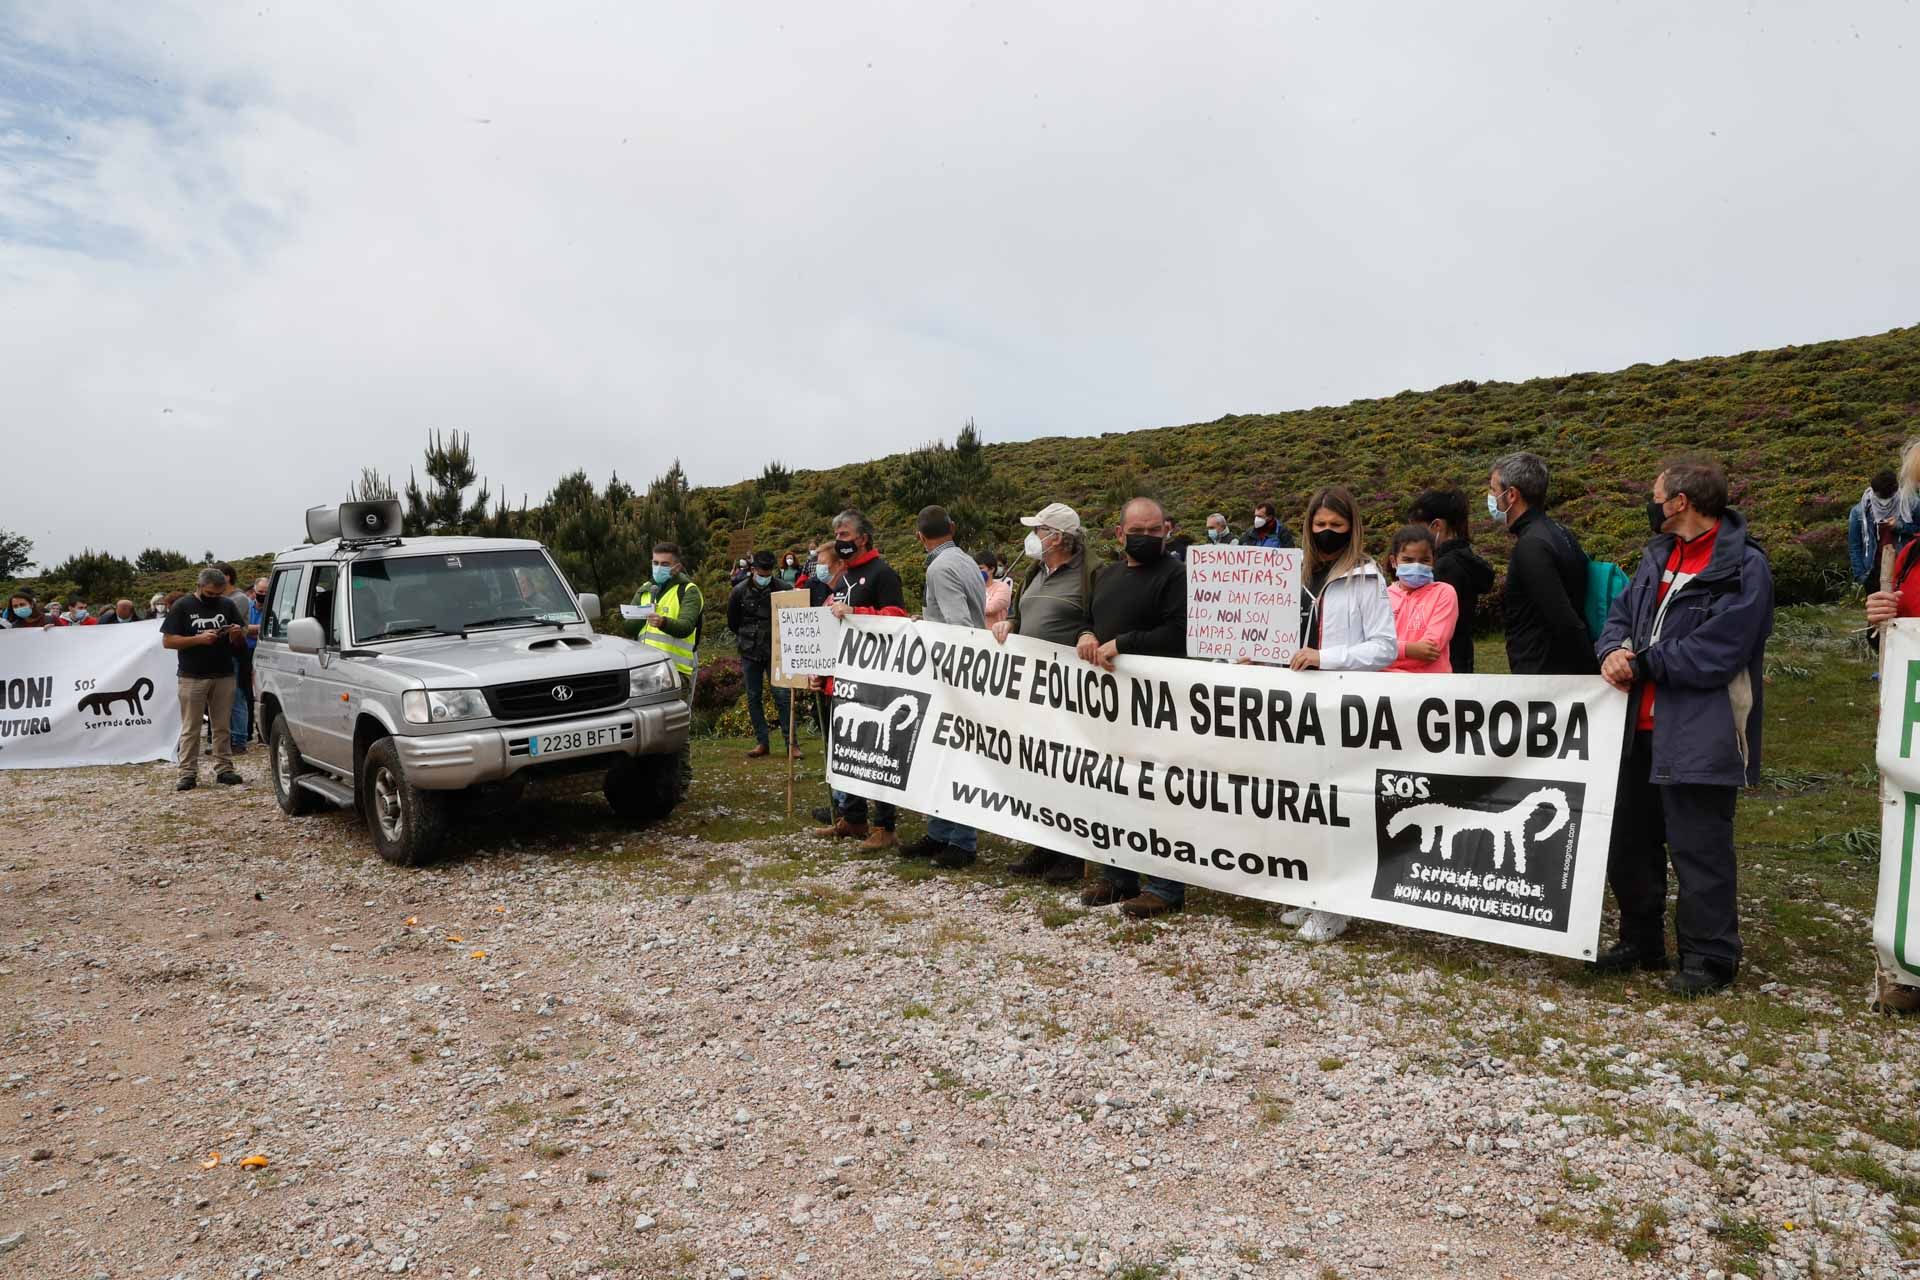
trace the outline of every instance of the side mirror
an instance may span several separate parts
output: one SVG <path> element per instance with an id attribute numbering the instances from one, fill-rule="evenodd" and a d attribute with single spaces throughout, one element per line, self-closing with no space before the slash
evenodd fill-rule
<path id="1" fill-rule="evenodd" d="M 323 628 L 319 620 L 309 617 L 294 619 L 288 626 L 287 635 L 289 647 L 293 652 L 305 655 L 318 654 L 324 646 L 325 637 Z"/>
<path id="2" fill-rule="evenodd" d="M 592 593 L 584 593 L 579 596 L 579 606 L 583 617 L 586 621 L 591 622 L 599 620 L 602 615 L 602 609 L 599 595 Z"/>

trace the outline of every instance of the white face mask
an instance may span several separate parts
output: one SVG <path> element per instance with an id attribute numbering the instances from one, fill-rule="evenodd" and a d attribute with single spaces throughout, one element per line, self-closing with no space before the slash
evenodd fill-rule
<path id="1" fill-rule="evenodd" d="M 1038 559 L 1042 556 L 1044 548 L 1041 540 L 1037 533 L 1029 531 L 1024 540 L 1023 549 L 1027 557 L 1031 559 Z"/>
<path id="2" fill-rule="evenodd" d="M 1257 529 L 1265 528 L 1267 521 L 1265 516 L 1255 515 L 1252 520 L 1252 528 Z"/>

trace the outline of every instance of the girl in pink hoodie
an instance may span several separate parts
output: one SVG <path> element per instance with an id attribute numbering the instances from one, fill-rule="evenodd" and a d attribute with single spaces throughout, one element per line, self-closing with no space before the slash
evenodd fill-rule
<path id="1" fill-rule="evenodd" d="M 1458 599 L 1452 586 L 1434 580 L 1434 541 L 1431 533 L 1425 526 L 1409 525 L 1400 529 L 1392 540 L 1389 559 L 1396 581 L 1388 588 L 1389 603 L 1393 613 L 1398 644 L 1396 660 L 1385 669 L 1394 672 L 1451 673 L 1449 646 L 1458 618 Z"/>

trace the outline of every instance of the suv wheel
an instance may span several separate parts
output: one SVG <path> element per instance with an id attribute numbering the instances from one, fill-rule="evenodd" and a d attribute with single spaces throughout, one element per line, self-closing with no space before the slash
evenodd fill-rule
<path id="1" fill-rule="evenodd" d="M 270 769 L 274 796 L 283 812 L 294 817 L 314 812 L 322 806 L 322 798 L 298 784 L 298 778 L 310 770 L 301 758 L 285 716 L 274 717 L 269 733 Z"/>
<path id="2" fill-rule="evenodd" d="M 445 794 L 416 788 L 406 777 L 396 748 L 391 738 L 381 738 L 368 748 L 361 768 L 360 801 L 377 851 L 382 858 L 399 866 L 416 866 L 428 860 L 438 848 L 446 831 L 448 807 Z"/>
<path id="3" fill-rule="evenodd" d="M 649 822 L 661 820 L 669 816 L 685 794 L 683 748 L 681 752 L 624 757 L 609 768 L 604 781 L 604 794 L 617 815 L 630 821 Z"/>

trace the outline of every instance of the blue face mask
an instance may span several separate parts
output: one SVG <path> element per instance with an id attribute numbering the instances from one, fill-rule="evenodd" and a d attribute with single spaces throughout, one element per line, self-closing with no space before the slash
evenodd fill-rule
<path id="1" fill-rule="evenodd" d="M 1409 561 L 1396 566 L 1396 575 L 1400 583 L 1411 590 L 1417 590 L 1433 583 L 1435 578 L 1433 565 Z"/>
<path id="2" fill-rule="evenodd" d="M 765 575 L 756 573 L 752 575 L 756 585 L 763 588 L 769 585 L 771 581 L 771 575 Z"/>
<path id="3" fill-rule="evenodd" d="M 655 565 L 652 569 L 652 577 L 655 584 L 663 586 L 670 582 L 673 576 L 673 570 L 670 566 L 662 565 Z"/>
<path id="4" fill-rule="evenodd" d="M 1499 524 L 1506 524 L 1508 520 L 1508 513 L 1500 508 L 1497 495 L 1489 493 L 1487 499 L 1487 508 L 1489 517 Z"/>
<path id="5" fill-rule="evenodd" d="M 21 619 L 25 619 L 30 618 L 32 610 L 30 606 L 14 606 L 11 611 L 15 617 Z"/>

